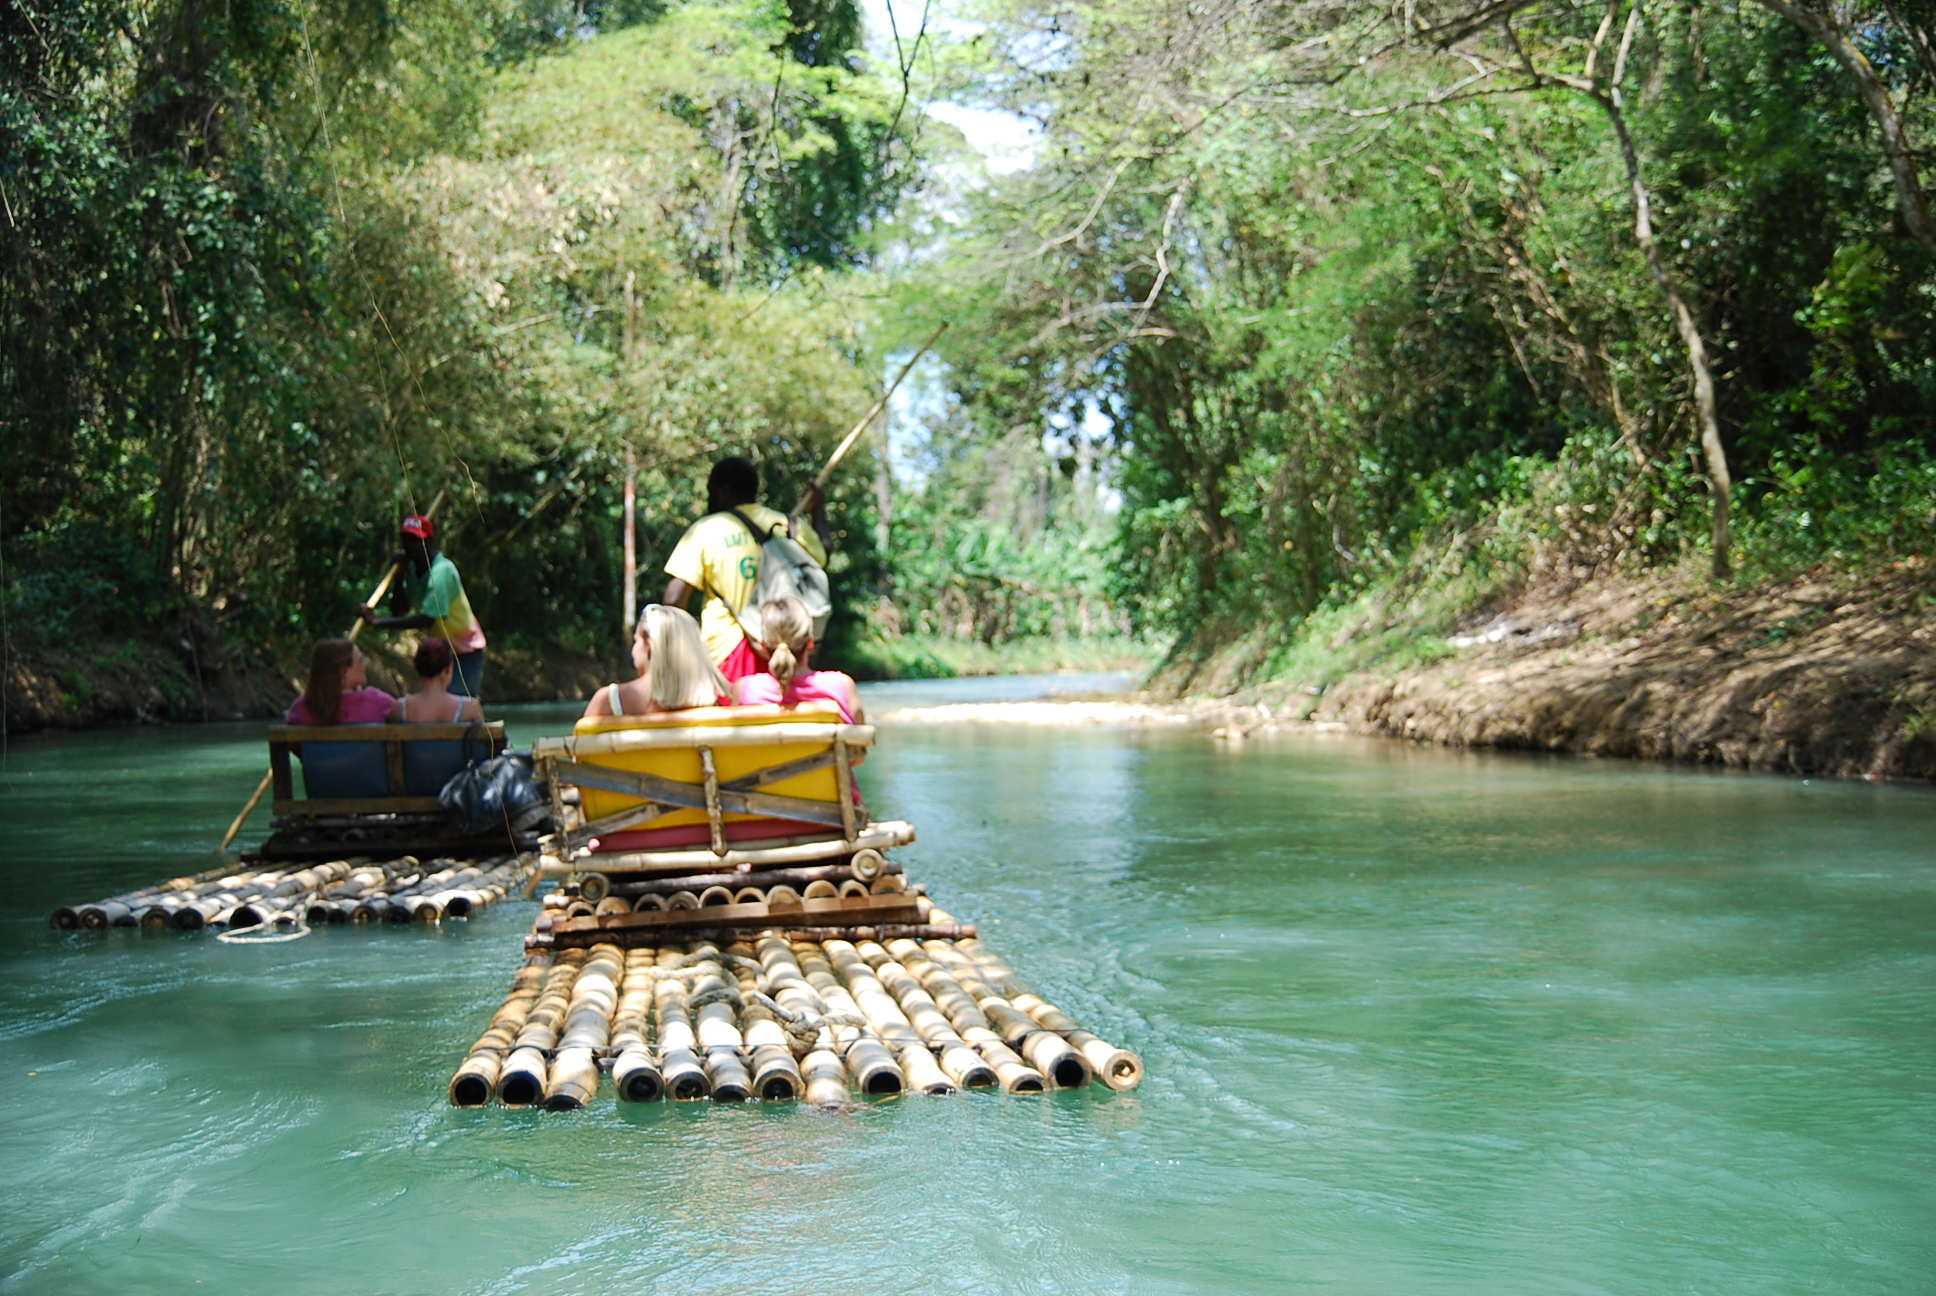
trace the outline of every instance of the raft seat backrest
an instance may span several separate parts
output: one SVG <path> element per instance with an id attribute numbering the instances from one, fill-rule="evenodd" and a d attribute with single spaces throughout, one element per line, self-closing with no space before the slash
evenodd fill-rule
<path id="1" fill-rule="evenodd" d="M 614 825 L 597 833 L 594 852 L 609 853 L 673 848 L 709 843 L 740 843 L 810 835 L 851 837 L 854 825 L 866 822 L 856 796 L 843 811 L 842 787 L 851 787 L 851 772 L 837 769 L 837 759 L 871 740 L 871 730 L 846 724 L 832 705 L 702 707 L 644 717 L 604 717 L 578 721 L 571 739 L 539 739 L 533 753 L 563 785 L 579 787 L 584 821 Z M 606 751 L 581 740 L 650 733 L 684 736 L 670 744 Z M 629 776 L 684 790 L 688 805 L 661 804 L 624 788 Z M 718 839 L 706 800 L 705 754 L 711 755 L 715 796 L 723 789 L 718 810 Z M 758 730 L 783 726 L 785 731 L 769 743 L 757 740 Z"/>
<path id="2" fill-rule="evenodd" d="M 449 779 L 470 763 L 467 748 L 471 756 L 483 754 L 481 746 L 453 740 L 416 740 L 403 743 L 404 793 L 413 796 L 437 796 Z"/>
<path id="3" fill-rule="evenodd" d="M 436 796 L 450 776 L 474 759 L 502 752 L 507 744 L 502 721 L 483 724 L 380 724 L 319 727 L 275 726 L 269 732 L 271 770 L 275 785 L 275 813 L 279 816 L 380 813 L 425 813 L 440 810 Z M 292 753 L 302 763 L 302 796 L 297 794 L 291 760 Z"/>
<path id="4" fill-rule="evenodd" d="M 303 744 L 298 754 L 301 765 L 304 790 L 308 798 L 383 798 L 391 795 L 385 750 L 382 745 L 363 741 L 311 741 Z M 339 726 L 345 729 L 364 726 Z"/>

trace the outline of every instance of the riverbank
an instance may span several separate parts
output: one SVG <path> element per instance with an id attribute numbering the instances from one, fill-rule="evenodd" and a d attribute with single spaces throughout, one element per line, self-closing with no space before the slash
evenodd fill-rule
<path id="1" fill-rule="evenodd" d="M 1936 780 L 1936 581 L 1928 561 L 1909 561 L 1860 580 L 1819 572 L 1749 588 L 1716 590 L 1695 572 L 1674 571 L 1523 590 L 1461 610 L 1385 592 L 1306 624 L 1301 633 L 1276 644 L 1256 638 L 1174 653 L 1143 693 L 1131 699 L 929 707 L 882 716 L 897 721 L 1200 727 L 1233 742 L 1288 728 L 1353 733 L 1457 746 L 1565 752 L 1842 777 Z"/>
<path id="2" fill-rule="evenodd" d="M 199 635 L 123 640 L 113 644 L 10 645 L 4 672 L 5 733 L 14 734 L 150 723 L 195 723 L 280 717 L 300 685 L 302 646 L 244 654 Z M 1028 639 L 992 645 L 916 636 L 862 640 L 839 662 L 860 680 L 947 678 L 1089 670 L 1147 671 L 1155 664 L 1156 652 L 1135 640 Z M 550 702 L 584 698 L 624 667 L 620 661 L 557 646 L 531 645 L 509 634 L 493 642 L 487 658 L 486 698 L 499 703 Z M 394 639 L 373 635 L 359 641 L 369 663 L 370 683 L 393 693 L 407 691 L 411 664 Z"/>

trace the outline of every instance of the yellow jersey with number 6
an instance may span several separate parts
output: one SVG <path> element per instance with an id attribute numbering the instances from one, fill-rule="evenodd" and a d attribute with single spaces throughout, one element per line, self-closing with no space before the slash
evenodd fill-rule
<path id="1" fill-rule="evenodd" d="M 687 529 L 664 566 L 664 572 L 708 596 L 699 618 L 702 636 L 714 664 L 722 663 L 745 637 L 733 615 L 743 610 L 757 582 L 760 558 L 759 543 L 732 513 L 713 513 L 698 520 Z M 786 515 L 760 504 L 747 504 L 738 509 L 762 529 L 761 541 L 777 526 L 784 535 Z M 802 524 L 795 539 L 823 567 L 826 562 L 826 550 L 811 525 Z"/>

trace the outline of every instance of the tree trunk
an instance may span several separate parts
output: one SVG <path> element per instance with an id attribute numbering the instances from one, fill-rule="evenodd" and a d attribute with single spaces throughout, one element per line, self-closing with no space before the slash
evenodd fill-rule
<path id="1" fill-rule="evenodd" d="M 1608 116 L 1618 139 L 1628 175 L 1635 216 L 1635 237 L 1665 298 L 1687 352 L 1694 387 L 1695 409 L 1706 472 L 1712 494 L 1712 520 L 1713 576 L 1725 580 L 1731 571 L 1729 509 L 1731 477 L 1719 427 L 1714 385 L 1703 336 L 1660 252 L 1652 227 L 1650 194 L 1644 182 L 1636 147 L 1629 131 L 1616 85 L 1608 94 L 1594 96 Z"/>
<path id="2" fill-rule="evenodd" d="M 1881 135 L 1883 149 L 1893 176 L 1903 223 L 1910 236 L 1925 247 L 1936 251 L 1936 231 L 1900 115 L 1875 69 L 1854 44 L 1842 22 L 1830 14 L 1820 13 L 1788 0 L 1758 0 L 1767 9 L 1786 18 L 1820 41 L 1853 80 Z M 1906 28 L 1905 35 L 1916 45 L 1918 32 Z"/>

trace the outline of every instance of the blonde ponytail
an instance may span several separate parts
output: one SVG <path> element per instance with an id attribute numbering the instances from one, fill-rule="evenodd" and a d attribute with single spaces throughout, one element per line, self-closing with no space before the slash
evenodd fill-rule
<path id="1" fill-rule="evenodd" d="M 790 646 L 783 642 L 771 648 L 768 664 L 769 673 L 780 683 L 783 691 L 790 690 L 798 669 L 798 663 Z"/>
<path id="2" fill-rule="evenodd" d="M 762 641 L 769 648 L 768 671 L 780 683 L 783 693 L 790 690 L 795 678 L 806 666 L 812 643 L 812 619 L 804 604 L 798 598 L 788 595 L 768 601 L 761 606 Z"/>

